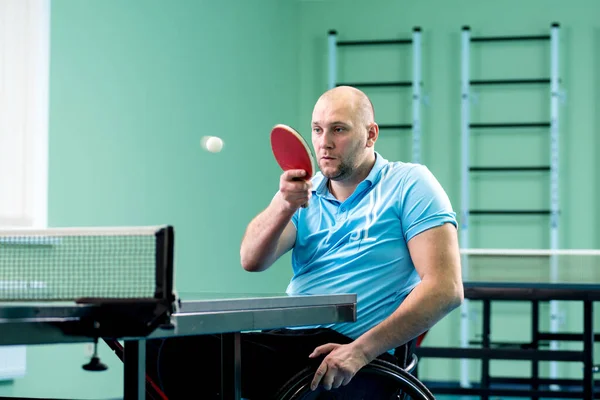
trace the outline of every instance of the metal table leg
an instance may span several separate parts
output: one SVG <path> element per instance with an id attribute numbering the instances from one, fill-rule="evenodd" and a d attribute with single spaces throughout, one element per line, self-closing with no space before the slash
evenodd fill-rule
<path id="1" fill-rule="evenodd" d="M 531 310 L 532 314 L 531 325 L 532 334 L 531 341 L 533 349 L 538 350 L 539 348 L 539 336 L 540 332 L 539 327 L 539 300 L 531 300 Z M 539 360 L 531 360 L 531 377 L 532 375 L 531 389 L 535 391 L 539 390 Z M 540 398 L 537 396 L 532 396 L 532 400 L 537 400 Z"/>
<path id="2" fill-rule="evenodd" d="M 146 353 L 145 340 L 129 340 L 124 343 L 124 400 L 145 400 L 145 379 Z"/>
<path id="3" fill-rule="evenodd" d="M 490 348 L 491 322 L 491 300 L 485 299 L 483 302 L 483 319 L 482 346 L 485 350 Z M 490 383 L 491 383 L 489 367 L 490 367 L 490 360 L 489 356 L 482 356 L 481 383 L 481 388 L 486 391 L 481 396 L 481 400 L 489 400 L 489 391 L 491 387 Z"/>
<path id="4" fill-rule="evenodd" d="M 593 368 L 594 364 L 593 359 L 594 336 L 593 327 L 593 302 L 590 300 L 584 300 L 584 334 L 583 338 L 584 356 L 584 368 L 583 385 L 584 399 L 594 399 L 594 389 Z"/>
<path id="5" fill-rule="evenodd" d="M 221 366 L 222 370 L 221 387 L 221 400 L 241 400 L 241 335 L 239 332 L 231 333 L 222 334 L 221 347 Z"/>

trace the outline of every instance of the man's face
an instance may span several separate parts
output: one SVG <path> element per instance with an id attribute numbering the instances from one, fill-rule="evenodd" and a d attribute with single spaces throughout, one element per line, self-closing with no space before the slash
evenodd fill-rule
<path id="1" fill-rule="evenodd" d="M 332 180 L 342 181 L 351 177 L 364 158 L 367 138 L 367 128 L 353 102 L 346 99 L 321 98 L 317 103 L 313 111 L 312 122 L 312 141 L 320 169 L 323 175 Z"/>

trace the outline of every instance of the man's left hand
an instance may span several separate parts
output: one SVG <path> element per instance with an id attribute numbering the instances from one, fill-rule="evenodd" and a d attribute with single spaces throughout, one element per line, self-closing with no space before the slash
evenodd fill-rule
<path id="1" fill-rule="evenodd" d="M 328 354 L 322 362 L 316 372 L 310 388 L 314 391 L 321 382 L 323 386 L 326 390 L 338 388 L 342 385 L 347 385 L 358 371 L 368 363 L 367 357 L 355 346 L 352 343 L 343 345 L 339 344 L 330 343 L 317 347 L 309 356 L 311 359 L 323 354 Z"/>

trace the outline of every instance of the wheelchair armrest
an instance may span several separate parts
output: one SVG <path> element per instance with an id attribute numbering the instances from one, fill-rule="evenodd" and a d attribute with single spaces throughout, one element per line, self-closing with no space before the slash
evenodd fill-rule
<path id="1" fill-rule="evenodd" d="M 404 369 L 406 371 L 410 373 L 412 373 L 415 369 L 418 363 L 418 359 L 417 355 L 413 353 L 412 356 L 412 358 L 410 362 Z"/>

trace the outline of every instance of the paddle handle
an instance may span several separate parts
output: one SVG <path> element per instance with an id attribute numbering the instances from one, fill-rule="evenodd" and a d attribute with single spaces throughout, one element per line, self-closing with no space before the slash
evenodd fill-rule
<path id="1" fill-rule="evenodd" d="M 305 179 L 297 177 L 298 178 L 292 178 L 292 180 L 296 181 L 305 180 Z M 308 206 L 308 200 L 306 203 L 301 206 L 303 208 L 307 208 Z"/>

